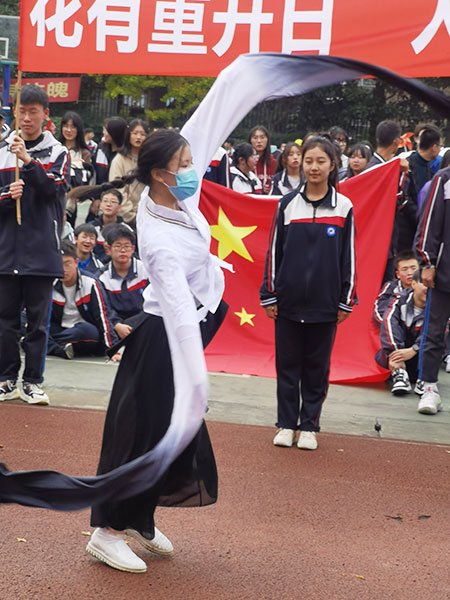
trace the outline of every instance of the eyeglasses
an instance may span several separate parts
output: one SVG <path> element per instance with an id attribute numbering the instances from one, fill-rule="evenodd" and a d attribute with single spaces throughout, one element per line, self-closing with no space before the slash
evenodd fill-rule
<path id="1" fill-rule="evenodd" d="M 112 249 L 122 251 L 122 250 L 126 251 L 130 251 L 133 250 L 133 246 L 130 244 L 115 244 L 115 243 L 111 245 L 111 247 Z"/>
<path id="2" fill-rule="evenodd" d="M 101 201 L 102 203 L 107 204 L 113 205 L 118 204 L 119 204 L 119 201 L 117 200 L 113 200 L 105 198 L 104 197 Z"/>

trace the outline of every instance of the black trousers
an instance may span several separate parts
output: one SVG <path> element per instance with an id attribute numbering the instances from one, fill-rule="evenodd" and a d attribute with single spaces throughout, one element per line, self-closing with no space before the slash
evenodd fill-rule
<path id="1" fill-rule="evenodd" d="M 279 317 L 275 321 L 278 419 L 276 425 L 283 428 L 307 431 L 320 431 L 319 421 L 322 405 L 327 395 L 331 351 L 333 346 L 336 330 L 336 322 L 326 323 L 302 323 Z M 300 406 L 300 389 L 302 401 Z"/>
<path id="2" fill-rule="evenodd" d="M 450 316 L 450 293 L 435 288 L 428 290 L 427 302 L 425 310 L 425 314 L 419 360 L 419 378 L 426 382 L 433 383 L 438 381 L 438 374 L 439 370 L 445 350 L 445 333 L 447 322 Z"/>
<path id="3" fill-rule="evenodd" d="M 0 381 L 14 380 L 18 378 L 20 367 L 20 358 L 19 345 L 21 325 L 20 320 L 21 310 L 25 307 L 27 319 L 27 327 L 22 346 L 25 353 L 25 369 L 23 375 L 23 380 L 32 383 L 42 383 L 47 346 L 47 334 L 49 324 L 53 277 L 9 275 L 0 275 Z"/>

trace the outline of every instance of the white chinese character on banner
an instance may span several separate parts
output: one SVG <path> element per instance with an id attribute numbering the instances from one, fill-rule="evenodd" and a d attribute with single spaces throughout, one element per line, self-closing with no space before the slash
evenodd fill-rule
<path id="1" fill-rule="evenodd" d="M 64 0 L 56 0 L 55 14 L 46 19 L 45 15 L 45 11 L 48 0 L 38 0 L 30 13 L 30 20 L 33 25 L 37 25 L 37 31 L 36 46 L 45 46 L 45 33 L 46 29 L 49 31 L 55 30 L 55 37 L 56 41 L 59 46 L 73 48 L 79 45 L 82 37 L 83 27 L 80 23 L 74 22 L 73 33 L 67 36 L 64 31 L 65 22 L 70 18 L 81 8 L 81 4 L 79 0 L 72 0 L 66 5 Z"/>
<path id="2" fill-rule="evenodd" d="M 106 37 L 109 36 L 128 38 L 125 40 L 116 40 L 118 53 L 131 53 L 136 50 L 138 43 L 140 0 L 95 0 L 88 12 L 88 22 L 91 23 L 96 19 L 97 20 L 96 43 L 96 51 L 106 51 Z M 111 25 L 110 22 L 119 24 Z"/>
<path id="3" fill-rule="evenodd" d="M 273 13 L 263 13 L 262 0 L 253 0 L 252 5 L 251 12 L 238 12 L 238 4 L 239 0 L 228 0 L 228 8 L 227 12 L 215 12 L 213 18 L 213 23 L 225 23 L 225 28 L 222 37 L 218 43 L 212 49 L 219 57 L 227 52 L 232 44 L 237 24 L 245 24 L 250 25 L 250 34 L 249 51 L 253 53 L 259 52 L 260 44 L 260 33 L 261 25 L 273 23 Z"/>
<path id="4" fill-rule="evenodd" d="M 427 45 L 431 42 L 441 25 L 444 24 L 450 37 L 450 0 L 438 0 L 433 18 L 423 30 L 411 43 L 415 53 L 418 54 L 424 50 Z"/>
<path id="5" fill-rule="evenodd" d="M 152 42 L 167 42 L 165 43 L 149 43 L 147 47 L 148 51 L 153 52 L 194 54 L 206 54 L 207 48 L 203 45 L 204 37 L 201 33 L 203 26 L 204 2 L 209 0 L 188 1 L 184 0 L 157 0 L 155 10 L 155 19 L 154 28 L 160 32 L 155 31 L 152 35 Z"/>
<path id="6" fill-rule="evenodd" d="M 283 31 L 282 52 L 288 54 L 301 51 L 305 52 L 318 51 L 319 54 L 329 54 L 331 39 L 331 35 L 333 11 L 333 0 L 323 0 L 322 6 L 322 10 L 296 10 L 296 0 L 285 0 L 285 4 L 283 20 Z M 320 35 L 319 39 L 306 39 L 294 38 L 294 24 L 311 23 L 320 25 Z"/>

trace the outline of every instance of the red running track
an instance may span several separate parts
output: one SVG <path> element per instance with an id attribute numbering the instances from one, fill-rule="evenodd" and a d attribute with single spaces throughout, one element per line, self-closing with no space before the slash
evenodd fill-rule
<path id="1" fill-rule="evenodd" d="M 209 423 L 219 470 L 219 503 L 202 509 L 158 509 L 157 524 L 173 541 L 176 550 L 171 558 L 158 558 L 141 549 L 133 540 L 130 544 L 149 566 L 147 574 L 129 574 L 115 571 L 84 553 L 89 527 L 89 512 L 61 513 L 0 504 L 1 600 L 123 600 L 127 599 L 214 600 L 446 600 L 450 599 L 449 538 L 450 446 L 411 443 L 321 433 L 317 452 L 272 447 L 273 430 L 265 427 Z M 13 469 L 52 468 L 74 474 L 94 474 L 100 445 L 104 413 L 99 411 L 44 408 L 5 403 L 0 408 L 0 460 Z"/>

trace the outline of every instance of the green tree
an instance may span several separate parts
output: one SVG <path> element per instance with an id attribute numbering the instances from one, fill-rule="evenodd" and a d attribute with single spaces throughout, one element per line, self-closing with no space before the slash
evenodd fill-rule
<path id="1" fill-rule="evenodd" d="M 207 77 L 142 76 L 134 75 L 95 75 L 96 81 L 104 86 L 106 96 L 112 98 L 120 96 L 129 96 L 136 100 L 140 100 L 144 94 L 147 98 L 145 114 L 153 126 L 178 126 L 182 124 L 190 110 L 202 100 L 215 79 Z"/>
<path id="2" fill-rule="evenodd" d="M 0 9 L 0 14 L 8 16 L 19 16 L 20 8 L 20 0 L 3 0 Z"/>

